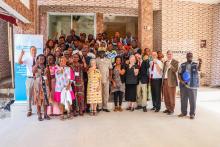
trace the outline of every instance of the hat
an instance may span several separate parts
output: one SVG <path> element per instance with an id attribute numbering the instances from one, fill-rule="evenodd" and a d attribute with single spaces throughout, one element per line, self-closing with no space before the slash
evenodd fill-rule
<path id="1" fill-rule="evenodd" d="M 99 47 L 98 50 L 99 52 L 103 51 L 104 53 L 106 51 L 106 47 Z"/>

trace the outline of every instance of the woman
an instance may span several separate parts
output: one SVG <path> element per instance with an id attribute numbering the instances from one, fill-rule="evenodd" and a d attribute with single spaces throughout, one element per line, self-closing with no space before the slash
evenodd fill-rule
<path id="1" fill-rule="evenodd" d="M 55 77 L 55 72 L 57 68 L 56 63 L 55 65 L 55 60 L 56 60 L 54 55 L 50 54 L 49 54 L 47 58 L 47 78 L 49 82 L 49 88 L 51 96 L 51 102 L 53 105 L 51 108 L 50 115 L 59 115 L 60 113 L 61 112 L 57 111 L 58 105 L 57 103 L 53 102 L 54 99 L 55 87 L 56 82 Z"/>
<path id="2" fill-rule="evenodd" d="M 41 113 L 41 108 L 43 105 L 44 109 L 44 119 L 45 119 L 49 120 L 50 118 L 47 114 L 47 107 L 49 104 L 49 99 L 50 95 L 49 90 L 48 81 L 46 77 L 46 58 L 43 54 L 39 54 L 41 55 L 38 55 L 36 60 L 37 62 L 33 67 L 32 69 L 35 76 L 34 85 L 34 102 L 36 103 L 37 107 L 38 120 L 40 121 L 44 121 L 43 120 Z"/>
<path id="3" fill-rule="evenodd" d="M 138 75 L 139 71 L 137 66 L 135 65 L 136 61 L 135 56 L 133 55 L 131 55 L 129 59 L 129 63 L 126 68 L 125 80 L 126 82 L 125 81 L 126 86 L 125 91 L 125 100 L 128 101 L 128 106 L 127 110 L 134 111 L 134 105 L 136 101 L 137 86 L 138 80 Z"/>
<path id="4" fill-rule="evenodd" d="M 77 104 L 76 104 L 79 108 L 79 113 L 82 117 L 83 114 L 84 108 L 84 86 L 83 73 L 86 69 L 87 66 L 84 58 L 81 60 L 83 61 L 81 64 L 80 59 L 80 55 L 78 54 L 74 54 L 73 57 L 73 61 L 71 65 L 70 65 L 74 72 L 75 73 L 75 77 L 74 90 L 77 102 Z"/>
<path id="5" fill-rule="evenodd" d="M 90 67 L 88 71 L 88 78 L 87 95 L 87 103 L 90 104 L 90 114 L 95 116 L 96 114 L 97 116 L 97 110 L 96 112 L 97 105 L 98 103 L 102 103 L 101 85 L 101 75 L 100 71 L 96 68 L 96 61 L 95 59 L 91 59 L 90 62 Z"/>
<path id="6" fill-rule="evenodd" d="M 61 57 L 60 60 L 60 64 L 55 71 L 55 77 L 56 81 L 55 88 L 54 101 L 58 103 L 60 108 L 61 114 L 61 115 L 60 119 L 63 120 L 65 119 L 64 114 L 64 104 L 61 103 L 61 95 L 63 90 L 69 90 L 71 97 L 72 101 L 68 101 L 67 116 L 67 118 L 71 118 L 70 114 L 71 108 L 71 104 L 72 102 L 75 98 L 74 93 L 71 87 L 71 83 L 73 82 L 74 78 L 74 74 L 72 69 L 66 65 L 67 63 L 67 59 L 65 57 Z"/>
<path id="7" fill-rule="evenodd" d="M 112 84 L 113 88 L 112 86 L 112 91 L 114 95 L 114 102 L 115 106 L 114 110 L 115 112 L 117 111 L 122 112 L 123 110 L 121 106 L 122 104 L 123 94 L 125 91 L 125 87 L 124 82 L 125 82 L 124 78 L 125 70 L 124 66 L 122 64 L 122 60 L 120 56 L 117 56 L 115 59 L 115 66 L 113 68 L 113 77 Z M 119 102 L 119 106 L 118 104 Z"/>

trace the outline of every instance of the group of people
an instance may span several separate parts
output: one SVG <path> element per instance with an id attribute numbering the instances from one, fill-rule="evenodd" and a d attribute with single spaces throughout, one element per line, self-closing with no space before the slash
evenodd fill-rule
<path id="1" fill-rule="evenodd" d="M 136 109 L 140 109 L 144 112 L 148 112 L 148 100 L 152 97 L 152 111 L 159 112 L 161 108 L 161 99 L 164 98 L 166 108 L 163 112 L 169 115 L 174 113 L 175 106 L 176 88 L 179 84 L 180 88 L 181 104 L 181 113 L 178 117 L 183 117 L 187 115 L 188 100 L 190 104 L 190 117 L 192 120 L 195 116 L 197 89 L 199 86 L 199 72 L 201 65 L 201 59 L 199 63 L 193 62 L 193 54 L 189 52 L 186 56 L 187 61 L 179 65 L 178 61 L 174 59 L 172 51 L 167 51 L 165 60 L 161 51 L 155 52 L 148 48 L 142 49 L 138 47 L 137 39 L 130 34 L 132 33 L 126 33 L 126 37 L 122 38 L 118 32 L 109 40 L 107 33 L 101 33 L 97 34 L 96 38 L 91 34 L 87 35 L 81 32 L 80 36 L 76 35 L 73 29 L 68 36 L 60 36 L 59 38 L 49 39 L 46 44 L 43 54 L 37 55 L 37 49 L 33 45 L 30 49 L 30 55 L 26 55 L 24 51 L 21 52 L 18 63 L 26 65 L 27 71 L 26 90 L 28 101 L 28 117 L 32 115 L 32 104 L 37 105 L 37 112 L 39 121 L 50 119 L 50 115 L 59 115 L 61 120 L 68 119 L 78 115 L 83 116 L 85 112 L 95 117 L 99 111 L 110 112 L 108 105 L 110 94 L 114 97 L 114 111 L 123 112 L 122 104 L 124 97 L 128 104 L 126 110 L 133 112 Z M 43 117 L 41 111 L 42 107 L 44 111 Z"/>

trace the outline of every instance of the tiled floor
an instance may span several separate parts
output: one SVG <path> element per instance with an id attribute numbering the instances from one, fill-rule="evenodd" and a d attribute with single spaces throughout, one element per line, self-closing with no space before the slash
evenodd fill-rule
<path id="1" fill-rule="evenodd" d="M 213 89 L 201 88 L 198 97 L 197 114 L 195 120 L 190 120 L 188 117 L 184 118 L 178 118 L 176 115 L 180 113 L 179 99 L 177 100 L 176 113 L 172 116 L 167 116 L 161 112 L 159 113 L 150 112 L 144 113 L 142 111 L 115 113 L 116 112 L 106 113 L 102 112 L 96 117 L 92 117 L 87 115 L 83 117 L 78 117 L 71 120 L 61 121 L 55 118 L 49 121 L 37 122 L 37 116 L 35 115 L 30 118 L 26 118 L 25 106 L 20 104 L 13 106 L 12 112 L 10 117 L 0 120 L 0 147 L 88 147 L 165 147 L 220 147 L 220 89 Z"/>

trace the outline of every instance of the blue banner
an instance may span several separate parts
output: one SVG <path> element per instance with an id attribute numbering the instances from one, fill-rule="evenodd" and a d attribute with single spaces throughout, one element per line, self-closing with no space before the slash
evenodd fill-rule
<path id="1" fill-rule="evenodd" d="M 37 55 L 43 53 L 43 36 L 41 35 L 20 34 L 15 34 L 14 37 L 14 64 L 15 80 L 15 100 L 18 101 L 26 101 L 27 97 L 26 96 L 26 88 L 25 84 L 26 80 L 26 66 L 24 65 L 20 65 L 18 64 L 18 60 L 22 50 L 26 51 L 25 52 L 25 54 L 23 57 L 30 55 L 30 48 L 31 46 L 35 46 L 37 49 Z"/>

